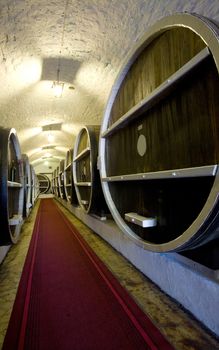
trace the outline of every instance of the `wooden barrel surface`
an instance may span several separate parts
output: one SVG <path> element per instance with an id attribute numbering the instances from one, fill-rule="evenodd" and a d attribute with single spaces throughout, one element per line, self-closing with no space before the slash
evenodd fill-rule
<path id="1" fill-rule="evenodd" d="M 32 206 L 31 199 L 31 170 L 28 156 L 26 154 L 22 154 L 23 171 L 24 177 L 24 202 L 23 215 L 24 217 L 28 217 L 29 213 Z"/>
<path id="2" fill-rule="evenodd" d="M 105 197 L 111 212 L 118 225 L 126 234 L 146 249 L 159 252 L 166 251 L 177 251 L 194 248 L 218 236 L 218 197 L 219 123 L 219 79 L 218 75 L 219 57 L 218 28 L 208 20 L 200 16 L 187 14 L 178 14 L 164 18 L 150 28 L 128 57 L 120 72 L 111 92 L 103 118 L 99 147 L 101 180 Z"/>
<path id="3" fill-rule="evenodd" d="M 65 161 L 63 158 L 60 162 L 59 166 L 58 175 L 58 184 L 59 194 L 60 198 L 65 199 L 66 199 L 64 187 L 64 173 L 65 165 Z"/>
<path id="4" fill-rule="evenodd" d="M 39 192 L 40 194 L 44 194 L 49 193 L 51 185 L 50 179 L 49 178 L 46 174 L 40 173 L 38 174 L 37 175 L 37 176 L 39 184 Z"/>
<path id="5" fill-rule="evenodd" d="M 22 157 L 19 143 L 15 129 L 8 129 L 0 128 L 0 220 L 1 226 L 0 245 L 5 245 L 17 242 L 23 221 L 24 185 L 23 170 L 22 161 Z"/>
<path id="6" fill-rule="evenodd" d="M 100 181 L 99 172 L 97 168 L 98 144 L 99 138 L 100 126 L 93 125 L 91 126 L 85 126 L 82 128 L 77 136 L 74 147 L 73 166 L 73 179 L 79 204 L 82 209 L 87 213 L 95 214 L 100 216 L 104 215 L 107 211 L 107 207 L 103 195 Z"/>
<path id="7" fill-rule="evenodd" d="M 73 149 L 71 149 L 67 151 L 65 162 L 64 171 L 64 187 L 65 195 L 67 202 L 68 202 L 75 206 L 78 205 L 78 201 L 77 197 L 73 180 Z"/>

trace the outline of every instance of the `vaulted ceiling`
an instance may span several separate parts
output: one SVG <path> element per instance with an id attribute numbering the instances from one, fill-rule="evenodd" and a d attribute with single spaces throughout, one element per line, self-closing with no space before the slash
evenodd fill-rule
<path id="1" fill-rule="evenodd" d="M 0 74 L 1 78 L 0 101 L 0 125 L 6 127 L 13 127 L 17 130 L 22 152 L 27 154 L 35 167 L 44 166 L 44 171 L 52 171 L 61 158 L 65 158 L 66 151 L 73 147 L 75 138 L 83 125 L 96 124 L 101 124 L 105 106 L 115 78 L 128 52 L 145 32 L 149 26 L 162 17 L 177 12 L 185 11 L 199 13 L 219 22 L 219 5 L 218 0 L 162 0 L 50 0 L 0 0 Z M 54 97 L 53 82 L 58 80 L 64 84 L 63 92 L 61 97 Z"/>

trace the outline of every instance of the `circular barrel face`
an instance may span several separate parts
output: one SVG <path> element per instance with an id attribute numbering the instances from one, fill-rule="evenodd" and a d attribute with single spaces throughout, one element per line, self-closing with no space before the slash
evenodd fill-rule
<path id="1" fill-rule="evenodd" d="M 64 176 L 64 188 L 66 200 L 70 203 L 74 205 L 78 205 L 78 201 L 74 185 L 73 178 L 73 149 L 69 149 L 66 155 L 65 163 Z"/>
<path id="2" fill-rule="evenodd" d="M 24 217 L 28 217 L 29 213 L 32 206 L 31 201 L 31 170 L 28 156 L 25 154 L 23 154 L 22 157 L 23 166 L 24 182 L 24 204 L 23 215 Z"/>
<path id="3" fill-rule="evenodd" d="M 17 242 L 23 220 L 24 189 L 24 182 L 22 160 L 19 142 L 16 133 L 15 129 L 8 129 L 0 128 L 0 179 L 1 177 L 0 186 L 0 220 L 1 224 L 0 245 L 15 243 Z"/>
<path id="4" fill-rule="evenodd" d="M 104 217 L 108 211 L 101 187 L 99 172 L 97 168 L 98 146 L 100 126 L 93 125 L 91 126 L 84 126 L 79 133 L 76 139 L 74 147 L 73 164 L 73 177 L 76 193 L 80 207 L 87 213 L 94 214 L 99 217 Z"/>
<path id="5" fill-rule="evenodd" d="M 45 174 L 37 174 L 37 176 L 39 184 L 39 193 L 44 194 L 49 192 L 51 184 L 50 185 L 50 181 L 49 177 Z"/>
<path id="6" fill-rule="evenodd" d="M 134 49 L 123 66 L 113 87 L 103 118 L 99 147 L 101 180 L 105 197 L 113 217 L 121 229 L 134 240 L 146 249 L 159 252 L 166 251 L 178 251 L 196 247 L 217 236 L 218 216 L 218 171 L 219 149 L 219 79 L 218 75 L 219 57 L 218 28 L 205 18 L 187 14 L 178 14 L 164 18 L 154 25 Z"/>
<path id="7" fill-rule="evenodd" d="M 77 136 L 74 148 L 73 167 L 73 176 L 75 188 L 79 204 L 86 213 L 90 212 L 92 201 L 93 192 L 94 176 L 94 169 L 96 165 L 97 159 L 97 151 L 96 134 L 99 134 L 100 126 L 96 127 L 92 126 L 86 127 L 85 125 L 81 130 Z"/>

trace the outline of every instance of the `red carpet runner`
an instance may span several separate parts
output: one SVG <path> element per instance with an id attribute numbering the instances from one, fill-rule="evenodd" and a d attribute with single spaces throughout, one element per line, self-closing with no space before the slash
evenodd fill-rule
<path id="1" fill-rule="evenodd" d="M 106 350 L 172 349 L 171 346 L 149 319 L 139 308 L 128 294 L 90 248 L 78 232 L 60 211 L 52 199 L 43 199 L 40 205 L 31 242 L 22 275 L 11 318 L 3 346 L 4 350 Z"/>

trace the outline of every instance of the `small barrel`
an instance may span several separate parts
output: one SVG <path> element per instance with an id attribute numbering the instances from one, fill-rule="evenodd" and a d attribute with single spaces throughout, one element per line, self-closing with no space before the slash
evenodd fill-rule
<path id="1" fill-rule="evenodd" d="M 44 194 L 49 193 L 51 185 L 51 183 L 49 177 L 45 174 L 39 173 L 41 174 L 37 174 L 37 176 L 39 184 L 39 192 L 40 194 Z"/>
<path id="2" fill-rule="evenodd" d="M 23 171 L 24 175 L 24 202 L 23 215 L 25 218 L 29 216 L 30 210 L 32 206 L 31 199 L 31 170 L 28 156 L 26 154 L 22 154 Z"/>
<path id="3" fill-rule="evenodd" d="M 219 181 L 218 169 L 219 155 L 219 78 L 218 74 L 219 64 L 219 31 L 215 24 L 200 16 L 187 14 L 178 14 L 164 18 L 150 28 L 146 34 L 129 55 L 119 74 L 113 87 L 107 104 L 102 123 L 99 147 L 101 181 L 105 197 L 114 219 L 125 234 L 146 249 L 157 252 L 181 251 L 195 248 L 219 236 L 219 203 L 218 199 Z"/>
<path id="4" fill-rule="evenodd" d="M 1 226 L 0 245 L 5 245 L 17 242 L 23 221 L 24 186 L 22 159 L 20 147 L 16 132 L 14 129 L 8 129 L 0 128 L 0 220 Z"/>
<path id="5" fill-rule="evenodd" d="M 59 166 L 58 177 L 58 184 L 59 194 L 60 198 L 65 199 L 66 199 L 64 188 L 64 175 L 65 161 L 63 158 L 60 162 Z"/>
<path id="6" fill-rule="evenodd" d="M 71 203 L 72 205 L 76 206 L 78 205 L 78 201 L 77 197 L 73 180 L 73 149 L 71 149 L 67 151 L 65 162 L 64 171 L 64 187 L 65 195 L 67 202 Z"/>
<path id="7" fill-rule="evenodd" d="M 73 178 L 77 196 L 80 207 L 87 213 L 95 214 L 99 216 L 103 216 L 108 210 L 103 196 L 100 180 L 99 173 L 97 167 L 98 145 L 100 126 L 84 126 L 81 130 L 77 136 L 75 143 L 74 149 L 73 166 Z"/>

